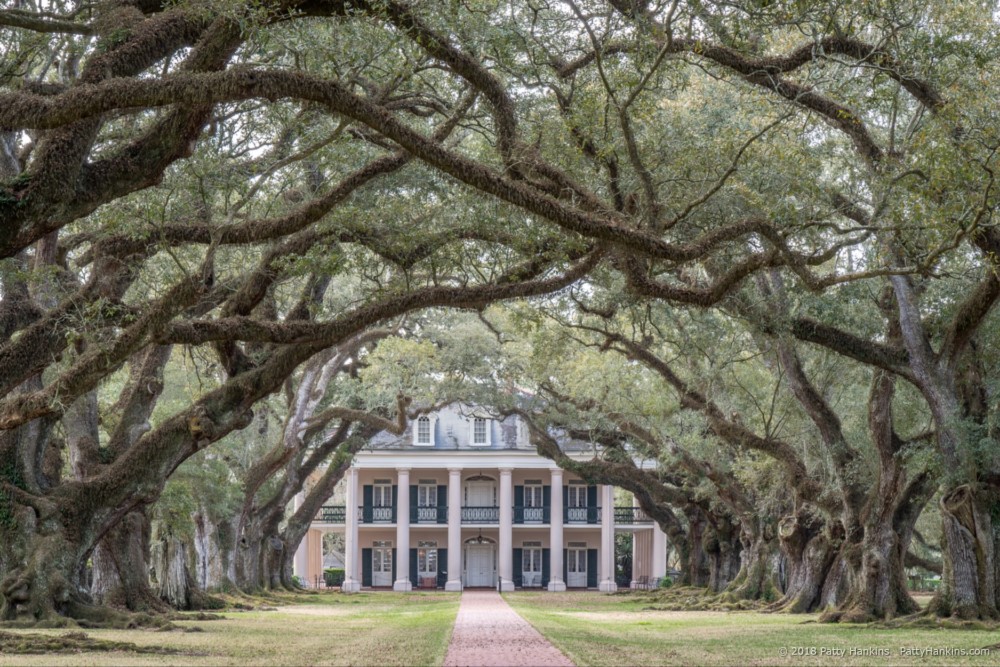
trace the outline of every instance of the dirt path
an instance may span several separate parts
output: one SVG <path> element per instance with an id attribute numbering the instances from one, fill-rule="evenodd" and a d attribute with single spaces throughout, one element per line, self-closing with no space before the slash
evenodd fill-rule
<path id="1" fill-rule="evenodd" d="M 467 591 L 462 594 L 460 607 L 444 663 L 445 667 L 504 665 L 516 666 L 573 667 L 573 663 L 518 614 L 495 591 Z"/>

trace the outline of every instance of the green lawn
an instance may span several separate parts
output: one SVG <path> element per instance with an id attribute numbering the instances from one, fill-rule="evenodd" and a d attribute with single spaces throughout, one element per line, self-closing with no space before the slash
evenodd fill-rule
<path id="1" fill-rule="evenodd" d="M 138 645 L 178 648 L 192 653 L 184 655 L 154 655 L 129 652 L 89 652 L 76 654 L 18 655 L 0 654 L 0 665 L 408 665 L 434 665 L 442 663 L 458 609 L 459 595 L 452 593 L 423 593 L 401 594 L 381 592 L 344 595 L 337 593 L 288 596 L 283 600 L 296 603 L 277 607 L 277 611 L 255 611 L 225 614 L 226 620 L 190 622 L 178 622 L 180 626 L 197 626 L 203 632 L 177 632 L 161 633 L 149 631 L 87 630 L 87 634 L 93 638 L 130 642 Z M 60 635 L 66 631 L 46 630 L 46 634 Z"/>
<path id="2" fill-rule="evenodd" d="M 856 665 L 1000 665 L 1000 652 L 976 657 L 954 655 L 920 656 L 900 651 L 902 647 L 922 649 L 978 649 L 1000 643 L 1000 631 L 941 629 L 889 629 L 816 623 L 816 616 L 810 616 L 741 612 L 643 611 L 650 603 L 639 595 L 604 595 L 593 593 L 556 594 L 518 591 L 504 596 L 514 609 L 579 665 Z M 888 651 L 888 656 L 851 654 L 851 649 Z"/>

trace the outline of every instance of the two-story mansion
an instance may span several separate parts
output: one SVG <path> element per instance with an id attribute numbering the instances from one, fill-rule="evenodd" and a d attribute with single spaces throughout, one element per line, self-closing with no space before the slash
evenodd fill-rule
<path id="1" fill-rule="evenodd" d="M 614 532 L 633 532 L 633 582 L 644 576 L 654 581 L 666 573 L 666 535 L 636 507 L 615 507 L 613 487 L 588 485 L 537 454 L 528 441 L 525 425 L 517 416 L 497 419 L 473 406 L 455 404 L 413 421 L 401 437 L 383 431 L 358 455 L 344 478 L 346 505 L 325 505 L 296 554 L 295 570 L 310 585 L 321 575 L 323 533 L 342 532 L 345 537 L 345 591 L 385 587 L 400 591 L 433 587 L 456 592 L 466 587 L 537 588 L 560 591 L 570 588 L 595 588 L 607 592 L 615 591 Z M 585 461 L 596 453 L 593 445 L 571 440 L 561 446 L 571 456 Z"/>

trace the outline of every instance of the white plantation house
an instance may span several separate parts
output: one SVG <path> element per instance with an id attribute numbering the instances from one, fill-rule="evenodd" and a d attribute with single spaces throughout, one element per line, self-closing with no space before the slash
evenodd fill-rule
<path id="1" fill-rule="evenodd" d="M 441 588 L 455 592 L 466 587 L 543 588 L 554 591 L 586 587 L 612 593 L 615 589 L 614 538 L 616 530 L 634 533 L 633 580 L 655 581 L 666 573 L 667 546 L 665 533 L 637 507 L 614 507 L 614 487 L 588 485 L 536 453 L 518 416 L 500 418 L 471 406 L 455 404 L 413 421 L 402 436 L 381 432 L 357 455 L 343 482 L 345 503 L 324 506 L 300 547 L 295 560 L 296 574 L 311 585 L 321 574 L 323 533 L 344 533 L 345 592 L 375 587 L 406 591 L 416 588 Z M 593 444 L 571 441 L 561 444 L 569 455 L 584 461 L 594 455 Z"/>

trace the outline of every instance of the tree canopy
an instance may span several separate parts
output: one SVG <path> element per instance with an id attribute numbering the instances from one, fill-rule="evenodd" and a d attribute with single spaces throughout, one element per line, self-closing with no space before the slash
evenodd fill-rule
<path id="1" fill-rule="evenodd" d="M 610 0 L 289 1 L 21 0 L 0 11 L 0 616 L 5 620 L 65 616 L 106 618 L 106 605 L 155 610 L 163 605 L 144 577 L 153 516 L 163 559 L 185 531 L 168 512 L 187 503 L 233 533 L 221 541 L 255 545 L 230 558 L 224 578 L 241 587 L 292 586 L 290 554 L 357 449 L 378 429 L 397 429 L 442 401 L 470 397 L 522 415 L 540 452 L 582 475 L 631 490 L 683 554 L 688 581 L 790 611 L 828 610 L 831 621 L 885 618 L 916 611 L 904 581 L 907 562 L 941 569 L 943 582 L 932 611 L 967 618 L 1000 616 L 1000 471 L 996 427 L 997 228 L 997 6 L 989 2 L 746 2 Z M 553 432 L 582 433 L 603 446 L 594 461 L 580 465 L 561 455 Z M 287 509 L 310 474 L 325 474 L 303 505 Z M 930 512 L 941 518 L 930 545 L 917 523 Z M 259 547 L 268 539 L 285 545 L 272 563 Z M 635 467 L 634 454 L 660 462 L 654 473 Z M 775 582 L 777 560 L 789 563 L 787 581 Z M 529 405 L 509 400 L 513 390 L 536 397 Z M 172 605 L 194 604 L 190 595 L 168 594 Z"/>

